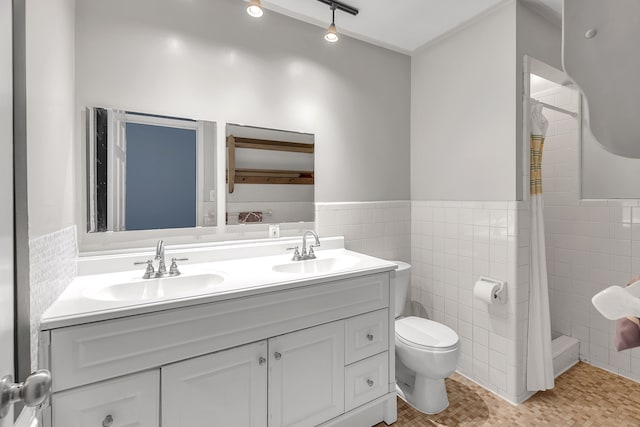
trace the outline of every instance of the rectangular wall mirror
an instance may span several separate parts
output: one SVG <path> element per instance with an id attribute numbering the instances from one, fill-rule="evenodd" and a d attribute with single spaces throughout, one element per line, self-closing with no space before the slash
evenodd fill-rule
<path id="1" fill-rule="evenodd" d="M 103 108 L 89 107 L 86 112 L 87 125 L 87 232 L 94 232 L 186 228 L 216 225 L 216 198 L 215 149 L 216 125 L 212 122 Z"/>
<path id="2" fill-rule="evenodd" d="M 315 210 L 314 199 L 314 135 L 283 130 L 268 129 L 234 124 L 226 124 L 227 169 L 226 222 L 229 225 L 253 223 L 274 223 L 313 222 Z"/>

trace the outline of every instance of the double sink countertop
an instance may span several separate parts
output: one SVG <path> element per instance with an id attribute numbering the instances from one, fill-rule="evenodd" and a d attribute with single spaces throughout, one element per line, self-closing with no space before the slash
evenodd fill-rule
<path id="1" fill-rule="evenodd" d="M 262 294 L 359 276 L 396 270 L 395 263 L 344 249 L 342 238 L 322 239 L 323 248 L 316 250 L 316 260 L 292 261 L 292 256 L 284 248 L 300 242 L 282 239 L 254 246 L 241 242 L 236 245 L 213 248 L 172 250 L 168 247 L 166 257 L 168 267 L 172 256 L 181 257 L 186 255 L 194 261 L 179 264 L 181 276 L 143 279 L 144 269 L 129 267 L 135 261 L 139 261 L 141 254 L 124 254 L 93 257 L 84 267 L 79 268 L 80 273 L 44 314 L 41 321 L 40 330 L 46 330 L 100 321 Z"/>

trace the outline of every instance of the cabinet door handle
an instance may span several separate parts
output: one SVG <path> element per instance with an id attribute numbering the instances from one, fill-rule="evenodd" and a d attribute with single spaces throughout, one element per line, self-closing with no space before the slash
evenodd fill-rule
<path id="1" fill-rule="evenodd" d="M 373 341 L 374 337 L 373 334 L 369 333 L 366 336 L 366 337 L 369 341 Z"/>
<path id="2" fill-rule="evenodd" d="M 258 361 L 259 365 L 260 366 L 261 366 L 265 365 L 266 361 L 267 360 L 263 357 L 259 357 Z"/>
<path id="3" fill-rule="evenodd" d="M 280 360 L 282 356 L 281 353 L 277 352 L 274 353 L 274 357 L 276 360 Z"/>
<path id="4" fill-rule="evenodd" d="M 112 416 L 110 414 L 106 416 L 102 422 L 102 427 L 108 427 L 112 426 L 114 420 Z"/>
<path id="5" fill-rule="evenodd" d="M 373 387 L 374 385 L 374 381 L 371 379 L 367 379 L 367 383 L 369 387 Z"/>

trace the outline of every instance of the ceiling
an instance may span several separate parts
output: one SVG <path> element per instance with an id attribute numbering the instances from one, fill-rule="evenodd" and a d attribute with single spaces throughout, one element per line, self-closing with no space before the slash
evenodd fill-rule
<path id="1" fill-rule="evenodd" d="M 501 4 L 506 0 L 343 0 L 341 1 L 361 10 L 357 17 L 336 10 L 336 25 L 340 33 L 390 49 L 409 54 L 421 46 L 462 25 L 485 12 Z M 326 28 L 331 21 L 331 12 L 328 6 L 316 0 L 262 0 L 265 8 Z M 562 0 L 524 0 L 536 7 L 545 15 L 558 17 L 562 7 Z"/>

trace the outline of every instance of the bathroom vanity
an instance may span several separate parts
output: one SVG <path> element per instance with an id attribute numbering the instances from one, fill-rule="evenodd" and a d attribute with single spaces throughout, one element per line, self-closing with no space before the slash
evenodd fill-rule
<path id="1" fill-rule="evenodd" d="M 80 260 L 80 272 L 100 272 L 79 276 L 43 317 L 40 335 L 40 366 L 52 370 L 54 395 L 44 413 L 44 425 L 56 427 L 137 425 L 170 427 L 187 426 L 363 426 L 396 421 L 396 400 L 394 367 L 393 304 L 394 264 L 342 249 L 342 239 L 324 239 L 316 260 L 292 261 L 285 248 L 298 242 L 278 240 L 251 251 L 246 244 L 230 247 L 180 251 L 180 256 L 188 255 L 192 262 L 182 267 L 181 277 L 143 280 L 141 270 L 118 271 L 146 254 L 132 254 Z"/>

